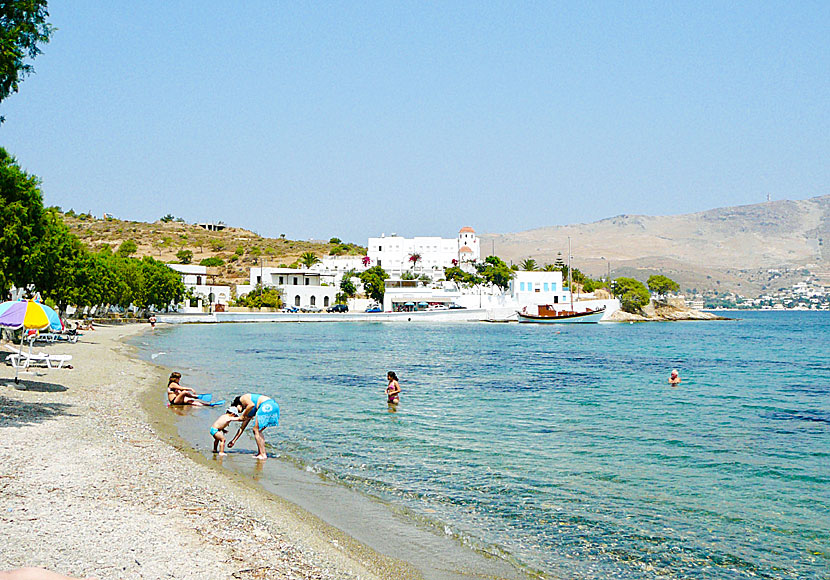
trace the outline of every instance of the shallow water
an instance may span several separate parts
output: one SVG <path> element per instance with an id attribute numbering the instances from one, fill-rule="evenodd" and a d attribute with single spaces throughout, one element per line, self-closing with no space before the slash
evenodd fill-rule
<path id="1" fill-rule="evenodd" d="M 282 409 L 282 424 L 265 432 L 272 452 L 389 504 L 441 532 L 555 578 L 830 578 L 830 314 L 805 312 L 742 313 L 741 321 L 557 326 L 460 323 L 356 323 L 193 325 L 162 329 L 144 340 L 144 354 L 166 352 L 155 360 L 185 373 L 183 383 L 228 399 L 245 392 L 261 392 L 276 398 Z M 197 448 L 208 452 L 207 428 L 218 410 L 187 413 L 185 433 Z M 385 373 L 395 369 L 403 391 L 399 408 L 390 410 L 385 401 Z M 666 385 L 670 369 L 678 367 L 684 383 L 674 389 Z"/>

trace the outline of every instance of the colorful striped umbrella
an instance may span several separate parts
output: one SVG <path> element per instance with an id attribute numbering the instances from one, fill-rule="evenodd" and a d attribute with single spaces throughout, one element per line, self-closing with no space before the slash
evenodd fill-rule
<path id="1" fill-rule="evenodd" d="M 47 306 L 35 301 L 10 301 L 0 304 L 0 327 L 16 330 L 18 329 L 41 330 L 49 328 L 54 328 L 55 320 L 57 321 L 57 331 L 62 328 L 61 320 L 54 310 Z M 20 354 L 22 358 L 23 342 L 23 333 L 21 334 Z M 18 382 L 19 365 L 16 365 L 15 382 Z M 51 321 L 49 311 L 53 314 Z"/>

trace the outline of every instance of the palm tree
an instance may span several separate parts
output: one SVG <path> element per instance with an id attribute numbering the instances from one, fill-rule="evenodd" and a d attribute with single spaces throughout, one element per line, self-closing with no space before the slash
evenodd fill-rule
<path id="1" fill-rule="evenodd" d="M 537 270 L 537 265 L 535 260 L 531 258 L 527 258 L 520 263 L 520 268 L 525 271 L 533 271 Z"/>
<path id="2" fill-rule="evenodd" d="M 321 259 L 312 252 L 306 252 L 301 255 L 299 262 L 309 269 L 316 264 L 321 262 Z"/>

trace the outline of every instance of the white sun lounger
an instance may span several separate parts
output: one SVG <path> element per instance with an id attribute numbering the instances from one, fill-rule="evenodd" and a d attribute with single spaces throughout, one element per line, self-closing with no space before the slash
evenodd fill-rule
<path id="1" fill-rule="evenodd" d="M 31 366 L 45 366 L 51 369 L 66 367 L 72 359 L 71 355 L 50 354 L 44 353 L 34 354 L 22 353 L 14 353 L 7 357 L 13 367 L 25 369 Z"/>

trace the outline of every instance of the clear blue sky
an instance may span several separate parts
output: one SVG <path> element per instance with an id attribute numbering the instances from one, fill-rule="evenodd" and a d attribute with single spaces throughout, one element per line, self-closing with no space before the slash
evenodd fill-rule
<path id="1" fill-rule="evenodd" d="M 337 237 L 361 243 L 379 233 L 454 236 L 461 226 L 497 233 L 596 220 L 623 213 L 675 214 L 773 199 L 802 199 L 830 192 L 830 2 L 538 2 L 333 3 L 114 1 L 52 1 L 49 8 L 57 32 L 34 63 L 36 70 L 1 107 L 0 143 L 29 171 L 41 176 L 47 204 L 150 222 L 169 212 L 190 222 L 219 219 L 267 235 L 306 239 Z"/>

